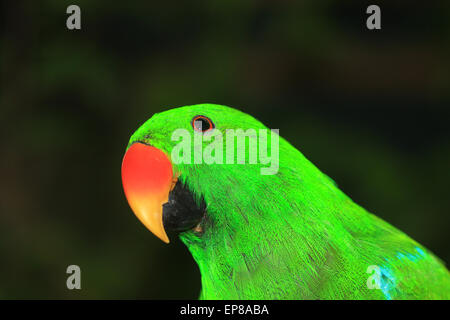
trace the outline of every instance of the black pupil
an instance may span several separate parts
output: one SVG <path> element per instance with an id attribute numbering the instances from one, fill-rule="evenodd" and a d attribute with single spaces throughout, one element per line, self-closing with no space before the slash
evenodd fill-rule
<path id="1" fill-rule="evenodd" d="M 195 128 L 199 131 L 205 132 L 206 131 L 210 129 L 210 122 L 204 118 L 197 118 L 196 120 L 195 118 L 194 124 Z"/>

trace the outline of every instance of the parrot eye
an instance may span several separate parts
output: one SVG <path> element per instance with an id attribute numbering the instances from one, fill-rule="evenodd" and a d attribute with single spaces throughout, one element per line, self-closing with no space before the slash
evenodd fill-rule
<path id="1" fill-rule="evenodd" d="M 192 121 L 192 126 L 195 131 L 200 132 L 206 132 L 211 130 L 214 129 L 214 125 L 212 121 L 207 117 L 206 116 L 198 115 L 199 116 L 195 116 Z"/>

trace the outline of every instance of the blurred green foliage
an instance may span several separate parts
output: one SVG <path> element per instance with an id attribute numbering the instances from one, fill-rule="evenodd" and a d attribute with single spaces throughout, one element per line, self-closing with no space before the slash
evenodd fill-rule
<path id="1" fill-rule="evenodd" d="M 431 2 L 377 1 L 382 9 L 382 31 L 368 31 L 365 26 L 367 2 L 361 1 L 207 1 L 203 2 L 85 1 L 46 0 L 37 2 L 13 1 L 4 4 L 0 45 L 1 70 L 0 113 L 1 150 L 0 169 L 0 298 L 197 298 L 200 288 L 199 272 L 187 249 L 177 240 L 168 246 L 158 240 L 134 217 L 123 195 L 120 177 L 121 160 L 129 137 L 136 128 L 154 113 L 175 106 L 209 102 L 233 106 L 255 116 L 271 128 L 275 128 L 336 182 L 355 201 L 407 233 L 446 261 L 450 261 L 449 236 L 450 129 L 448 124 L 450 95 L 450 1 Z M 68 291 L 65 285 L 66 267 L 71 264 L 80 265 L 82 272 L 82 290 Z M 80 5 L 82 14 L 82 30 L 69 32 L 66 27 L 66 7 L 71 4 Z"/>

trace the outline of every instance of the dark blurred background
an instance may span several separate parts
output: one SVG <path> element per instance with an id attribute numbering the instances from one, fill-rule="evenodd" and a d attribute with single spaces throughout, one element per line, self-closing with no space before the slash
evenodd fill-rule
<path id="1" fill-rule="evenodd" d="M 177 240 L 167 246 L 146 230 L 129 209 L 122 191 L 120 172 L 121 161 L 129 136 L 152 114 L 172 107 L 207 102 L 233 106 L 253 115 L 271 128 L 276 128 L 359 204 L 402 230 L 434 252 L 446 262 L 450 261 L 449 236 L 450 128 L 450 1 L 376 1 L 382 11 L 382 30 L 369 31 L 366 26 L 368 2 L 328 0 L 292 1 L 80 1 L 5 1 L 2 8 L 0 114 L 0 298 L 197 298 L 200 290 L 199 271 L 188 250 Z M 66 7 L 75 3 L 81 7 L 82 30 L 70 31 L 66 28 Z M 81 266 L 81 290 L 67 290 L 65 269 L 72 264 Z"/>

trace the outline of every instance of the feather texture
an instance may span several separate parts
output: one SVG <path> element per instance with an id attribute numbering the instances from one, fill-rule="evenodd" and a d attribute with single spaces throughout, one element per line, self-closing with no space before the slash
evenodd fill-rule
<path id="1" fill-rule="evenodd" d="M 441 261 L 425 248 L 402 232 L 360 207 L 341 191 L 334 182 L 317 168 L 287 141 L 279 137 L 279 172 L 274 175 L 260 175 L 261 164 L 174 164 L 174 170 L 181 174 L 179 178 L 194 194 L 197 199 L 203 198 L 207 206 L 207 212 L 199 228 L 181 233 L 180 238 L 188 247 L 199 267 L 201 274 L 202 290 L 200 298 L 206 299 L 450 299 L 450 274 Z M 204 104 L 173 109 L 153 116 L 132 137 L 130 142 L 144 141 L 170 154 L 176 142 L 171 139 L 172 131 L 181 127 L 192 131 L 190 122 L 195 115 L 204 115 L 210 118 L 222 133 L 227 129 L 267 129 L 264 125 L 252 117 L 234 109 L 218 105 Z M 369 266 L 377 266 L 376 289 L 368 288 Z M 238 150 L 236 145 L 235 154 L 239 151 L 245 152 L 248 160 L 248 150 Z"/>

